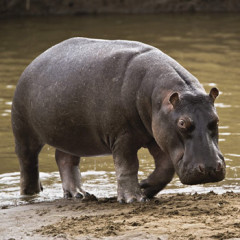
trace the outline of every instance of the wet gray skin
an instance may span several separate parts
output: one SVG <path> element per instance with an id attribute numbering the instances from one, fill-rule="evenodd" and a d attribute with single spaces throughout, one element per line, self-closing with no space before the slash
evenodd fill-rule
<path id="1" fill-rule="evenodd" d="M 143 201 L 154 196 L 172 180 L 175 170 L 183 184 L 196 184 L 220 181 L 225 177 L 225 166 L 224 159 L 218 147 L 218 117 L 213 103 L 219 92 L 215 87 L 207 94 L 196 78 L 174 60 L 156 48 L 139 42 L 117 40 L 113 41 L 81 38 L 72 38 L 54 46 L 43 53 L 32 62 L 24 71 L 18 83 L 12 105 L 12 126 L 15 138 L 16 148 L 16 153 L 19 159 L 21 174 L 21 194 L 34 194 L 39 192 L 42 188 L 39 178 L 38 161 L 38 155 L 45 143 L 56 148 L 56 160 L 61 176 L 65 197 L 87 197 L 91 196 L 82 188 L 79 166 L 81 157 L 112 154 L 115 165 L 118 188 L 118 202 L 124 202 Z M 140 183 L 138 181 L 138 172 L 139 164 L 136 152 L 142 147 L 148 148 L 155 161 L 155 169 L 149 177 Z"/>

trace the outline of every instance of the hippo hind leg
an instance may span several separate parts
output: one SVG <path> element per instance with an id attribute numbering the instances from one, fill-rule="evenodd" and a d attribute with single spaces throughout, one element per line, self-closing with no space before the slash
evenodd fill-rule
<path id="1" fill-rule="evenodd" d="M 27 128 L 27 124 L 19 124 L 19 120 L 17 124 L 13 124 L 13 130 L 15 138 L 15 151 L 18 157 L 20 166 L 20 180 L 21 194 L 26 195 L 31 195 L 39 193 L 43 189 L 39 179 L 38 156 L 44 144 L 41 143 L 31 129 Z"/>
<path id="2" fill-rule="evenodd" d="M 67 198 L 73 197 L 76 198 L 83 198 L 96 199 L 95 195 L 90 195 L 90 194 L 83 190 L 81 182 L 81 175 L 79 167 L 80 159 L 80 157 L 74 156 L 70 154 L 61 151 L 57 149 L 56 148 L 55 157 L 56 161 L 59 169 L 60 175 L 62 181 L 62 185 L 64 193 L 64 197 Z"/>

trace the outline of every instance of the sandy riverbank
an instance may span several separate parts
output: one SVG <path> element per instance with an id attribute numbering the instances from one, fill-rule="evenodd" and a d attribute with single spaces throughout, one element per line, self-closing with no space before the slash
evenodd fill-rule
<path id="1" fill-rule="evenodd" d="M 0 210 L 0 238 L 3 239 L 103 239 L 153 239 L 157 240 L 172 239 L 233 239 L 240 238 L 240 194 L 228 193 L 221 195 L 217 195 L 212 193 L 201 195 L 184 195 L 180 194 L 172 195 L 163 195 L 146 203 L 121 204 L 117 203 L 116 199 L 100 199 L 97 201 L 80 201 L 63 199 L 52 202 L 45 202 L 14 207 L 5 207 Z"/>

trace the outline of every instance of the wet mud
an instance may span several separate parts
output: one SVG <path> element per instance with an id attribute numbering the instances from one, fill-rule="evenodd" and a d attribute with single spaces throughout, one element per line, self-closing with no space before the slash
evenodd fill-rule
<path id="1" fill-rule="evenodd" d="M 57 200 L 53 202 L 41 203 L 12 207 L 5 206 L 0 212 L 0 232 L 4 239 L 37 239 L 153 239 L 157 240 L 176 239 L 240 239 L 240 194 L 232 193 L 227 193 L 222 195 L 218 195 L 214 193 L 189 195 L 180 194 L 172 195 L 162 195 L 146 203 L 120 204 L 113 198 L 88 201 L 64 200 Z"/>

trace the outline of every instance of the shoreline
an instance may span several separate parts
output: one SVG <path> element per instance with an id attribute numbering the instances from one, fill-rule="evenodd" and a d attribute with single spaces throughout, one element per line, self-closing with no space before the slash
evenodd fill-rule
<path id="1" fill-rule="evenodd" d="M 240 239 L 240 194 L 230 192 L 219 195 L 212 192 L 206 194 L 196 194 L 192 195 L 180 194 L 174 194 L 162 195 L 146 203 L 120 204 L 116 201 L 116 198 L 104 198 L 97 201 L 75 200 L 62 199 L 51 202 L 45 202 L 16 206 L 10 206 L 0 209 L 0 232 L 3 239 L 92 239 L 156 239 L 216 239 Z"/>

